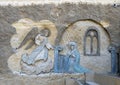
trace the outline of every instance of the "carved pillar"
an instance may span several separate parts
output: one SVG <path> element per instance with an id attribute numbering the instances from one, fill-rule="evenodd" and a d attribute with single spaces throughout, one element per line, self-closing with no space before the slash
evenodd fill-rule
<path id="1" fill-rule="evenodd" d="M 55 54 L 54 57 L 54 71 L 55 73 L 59 73 L 59 68 L 58 70 L 59 61 L 58 63 L 59 58 L 58 60 L 59 55 L 59 51 L 60 51 L 56 45 L 54 53 Z"/>
<path id="2" fill-rule="evenodd" d="M 120 46 L 118 46 L 117 49 L 117 54 L 118 66 L 118 72 L 117 72 L 120 77 Z"/>
<path id="3" fill-rule="evenodd" d="M 113 74 L 117 74 L 118 69 L 117 58 L 117 53 L 116 46 L 115 45 L 111 45 L 108 49 L 111 54 L 111 71 Z"/>

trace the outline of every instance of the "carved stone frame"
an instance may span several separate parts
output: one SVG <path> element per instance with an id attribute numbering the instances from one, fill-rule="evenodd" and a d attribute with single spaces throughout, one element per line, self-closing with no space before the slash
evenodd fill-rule
<path id="1" fill-rule="evenodd" d="M 100 56 L 100 34 L 98 30 L 97 31 L 96 27 L 92 26 L 91 27 L 90 26 L 86 32 L 85 31 L 84 42 L 84 55 L 87 56 Z M 88 36 L 92 39 L 93 38 L 96 37 L 97 41 L 97 50 L 96 54 L 92 54 L 91 52 L 91 54 L 87 54 L 86 51 L 86 40 Z M 90 31 L 94 31 L 93 32 L 97 34 L 93 37 L 90 36 L 89 33 Z M 92 51 L 93 47 L 92 49 L 93 45 L 92 47 L 93 39 L 90 44 L 90 48 Z"/>

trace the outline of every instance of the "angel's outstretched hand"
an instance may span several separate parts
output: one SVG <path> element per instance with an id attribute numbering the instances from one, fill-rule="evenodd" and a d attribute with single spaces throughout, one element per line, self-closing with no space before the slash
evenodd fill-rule
<path id="1" fill-rule="evenodd" d="M 46 46 L 48 49 L 54 49 L 52 45 L 49 43 L 47 43 Z"/>

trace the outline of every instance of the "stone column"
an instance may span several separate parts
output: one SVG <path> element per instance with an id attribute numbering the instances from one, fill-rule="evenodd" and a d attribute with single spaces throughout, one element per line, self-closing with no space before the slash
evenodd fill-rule
<path id="1" fill-rule="evenodd" d="M 117 73 L 120 77 L 120 46 L 117 47 L 117 52 L 118 64 L 118 69 Z"/>
<path id="2" fill-rule="evenodd" d="M 116 46 L 114 45 L 110 45 L 108 49 L 108 50 L 111 54 L 111 73 L 116 74 L 117 74 L 118 69 L 117 58 L 117 53 Z"/>

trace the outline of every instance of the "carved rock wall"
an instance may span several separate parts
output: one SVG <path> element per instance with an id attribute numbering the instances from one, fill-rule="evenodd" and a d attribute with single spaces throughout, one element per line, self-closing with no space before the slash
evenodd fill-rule
<path id="1" fill-rule="evenodd" d="M 7 74 L 2 75 L 4 74 L 0 74 L 1 75 L 0 80 L 1 85 L 29 85 L 27 84 L 32 85 L 40 85 L 38 84 L 43 85 L 74 85 L 75 81 L 72 79 L 70 78 L 73 78 L 83 80 L 85 79 L 85 76 L 82 74 L 69 74 L 71 75 L 67 74 L 45 74 L 38 76 L 24 76 L 26 75 L 22 76 L 8 74 L 6 75 Z M 68 82 L 71 81 L 71 83 Z"/>
<path id="2" fill-rule="evenodd" d="M 0 2 L 0 5 L 5 6 L 11 4 L 9 5 L 18 6 L 28 5 L 37 4 L 35 5 L 42 4 L 46 4 L 53 3 L 57 5 L 63 3 L 76 3 L 76 4 L 80 3 L 84 3 L 87 4 L 85 3 L 90 4 L 115 4 L 120 2 L 119 0 L 74 0 L 76 1 L 70 0 L 0 0 L 1 4 Z"/>
<path id="3" fill-rule="evenodd" d="M 24 18 L 28 18 L 36 22 L 40 21 L 41 20 L 49 20 L 54 23 L 58 31 L 57 39 L 55 40 L 56 44 L 59 44 L 60 41 L 63 33 L 68 26 L 74 22 L 79 21 L 77 20 L 87 19 L 94 20 L 97 22 L 102 24 L 110 35 L 110 43 L 113 43 L 117 45 L 120 45 L 120 37 L 119 39 L 120 33 L 120 17 L 119 19 L 120 13 L 120 7 L 115 8 L 111 5 L 101 5 L 81 4 L 73 4 L 65 3 L 67 4 L 63 4 L 57 5 L 57 6 L 53 4 L 37 5 L 24 6 L 20 7 L 6 6 L 1 6 L 0 9 L 0 72 L 2 73 L 6 73 L 10 72 L 7 62 L 9 57 L 13 54 L 13 50 L 10 44 L 10 40 L 12 36 L 13 35 L 17 32 L 16 31 L 14 27 L 12 27 L 12 24 L 17 21 Z M 101 65 L 103 65 L 106 63 L 102 63 L 101 61 Z M 107 71 L 107 68 L 106 69 Z M 105 72 L 106 74 L 106 71 Z"/>
<path id="4" fill-rule="evenodd" d="M 110 39 L 109 35 L 105 30 L 105 29 L 98 24 L 90 20 L 80 20 L 82 21 L 78 21 L 73 24 L 66 29 L 63 35 L 61 40 L 61 44 L 66 44 L 71 41 L 75 41 L 77 43 L 79 52 L 80 52 L 81 57 L 80 62 L 81 65 L 86 67 L 95 72 L 102 73 L 106 72 L 110 72 L 111 68 L 111 58 L 110 54 L 107 49 L 110 44 Z M 93 46 L 94 47 L 91 47 L 90 41 L 91 42 L 90 36 L 88 41 L 86 40 L 85 42 L 85 35 L 87 30 L 89 30 L 90 29 L 95 29 L 97 31 L 99 38 L 97 39 L 100 41 L 97 41 L 97 40 L 92 42 Z M 89 51 L 91 48 L 94 50 L 95 50 L 99 49 L 100 55 L 99 54 L 94 56 L 95 55 L 85 55 L 84 52 L 89 53 Z M 99 47 L 96 46 L 97 42 L 99 42 Z M 84 48 L 86 47 L 86 51 Z M 85 44 L 86 42 L 86 45 Z"/>

